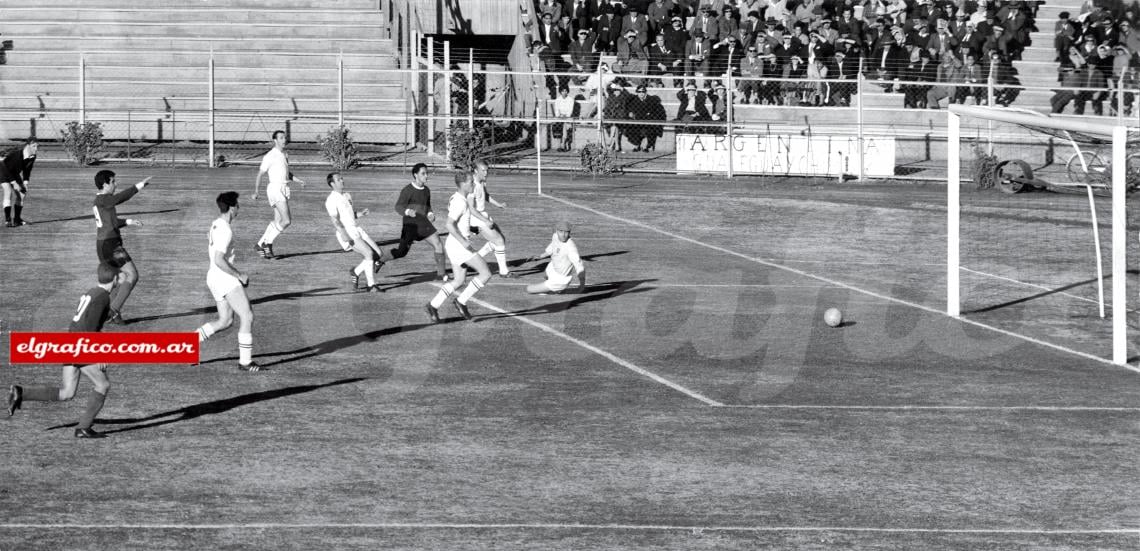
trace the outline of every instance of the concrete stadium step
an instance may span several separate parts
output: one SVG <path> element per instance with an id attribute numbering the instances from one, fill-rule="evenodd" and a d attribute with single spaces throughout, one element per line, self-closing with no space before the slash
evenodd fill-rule
<path id="1" fill-rule="evenodd" d="M 213 22 L 181 23 L 142 23 L 104 22 L 94 25 L 78 24 L 5 21 L 3 25 L 5 34 L 13 37 L 14 46 L 19 47 L 16 38 L 23 36 L 65 36 L 75 40 L 97 37 L 174 38 L 188 37 L 196 38 L 254 39 L 273 38 L 283 35 L 298 39 L 312 39 L 335 40 L 354 37 L 387 37 L 387 26 L 381 23 L 313 24 L 283 23 L 276 24 Z"/>
<path id="2" fill-rule="evenodd" d="M 177 38 L 143 37 L 88 36 L 82 38 L 84 49 L 99 50 L 128 50 L 140 52 L 153 51 L 209 51 L 211 47 L 218 51 L 239 52 L 379 53 L 395 53 L 394 41 L 387 38 L 357 38 L 337 36 L 334 40 L 320 40 L 290 36 L 250 39 L 236 38 L 184 37 Z M 22 50 L 76 52 L 76 37 L 69 35 L 19 35 L 5 33 L 5 38 L 13 41 L 15 47 L 7 52 L 7 58 L 17 57 Z"/>
<path id="3" fill-rule="evenodd" d="M 10 74 L 11 78 L 20 79 L 30 71 L 67 68 L 74 79 L 82 55 L 88 70 L 104 68 L 130 68 L 144 70 L 171 68 L 207 68 L 211 54 L 207 51 L 141 52 L 131 50 L 84 52 L 32 51 L 21 50 L 17 53 L 9 54 L 7 65 L 0 65 L 0 80 L 4 80 Z M 230 68 L 248 68 L 252 66 L 265 70 L 282 69 L 304 70 L 325 69 L 337 69 L 338 53 L 329 53 L 269 52 L 251 57 L 251 53 L 213 52 L 215 69 Z M 396 69 L 398 65 L 395 55 L 390 53 L 362 54 L 339 55 L 346 71 L 361 69 L 374 70 Z"/>
<path id="4" fill-rule="evenodd" d="M 262 9 L 315 9 L 328 10 L 335 9 L 358 10 L 369 10 L 378 9 L 382 3 L 377 0 L 194 0 L 193 4 L 197 8 Z M 120 0 L 38 0 L 35 4 L 37 8 L 122 8 L 125 4 Z M 184 0 L 133 0 L 128 4 L 135 9 L 143 9 L 184 8 L 188 2 Z"/>
<path id="5" fill-rule="evenodd" d="M 165 116 L 171 112 L 206 113 L 209 106 L 209 98 L 205 95 L 185 94 L 171 97 L 143 98 L 128 96 L 108 96 L 86 97 L 84 101 L 86 110 L 92 112 L 139 113 L 144 117 Z M 263 97 L 249 95 L 237 97 L 215 97 L 215 110 L 220 113 L 231 112 L 268 112 L 302 114 L 337 113 L 339 104 L 335 98 L 309 98 Z M 43 114 L 68 112 L 77 114 L 79 107 L 79 97 L 73 93 L 64 95 L 24 96 L 0 95 L 0 110 L 6 115 L 38 117 Z M 407 107 L 407 98 L 386 99 L 346 97 L 343 104 L 345 113 L 361 116 L 376 117 L 403 117 Z"/>
<path id="6" fill-rule="evenodd" d="M 140 97 L 152 97 L 198 95 L 205 96 L 209 94 L 208 83 L 204 80 L 192 77 L 180 82 L 155 82 L 87 80 L 87 93 L 92 96 L 114 95 Z M 336 80 L 331 82 L 299 84 L 295 83 L 233 82 L 215 82 L 215 96 L 237 96 L 246 95 L 262 97 L 307 98 L 336 98 L 339 92 Z M 0 96 L 8 95 L 19 96 L 60 95 L 77 93 L 77 81 L 55 82 L 0 82 Z M 343 94 L 347 97 L 362 97 L 380 99 L 394 99 L 402 96 L 402 86 L 385 81 L 372 83 L 345 82 Z"/>
<path id="7" fill-rule="evenodd" d="M 267 143 L 269 133 L 276 129 L 288 128 L 289 133 L 295 141 L 314 141 L 337 125 L 335 120 L 317 122 L 282 118 L 264 118 L 252 125 L 246 121 L 223 121 L 215 126 L 214 135 L 215 142 L 246 143 Z M 104 141 L 124 141 L 169 143 L 173 141 L 182 142 L 207 142 L 210 137 L 208 125 L 203 121 L 174 122 L 165 120 L 155 120 L 145 125 L 103 124 Z M 404 122 L 352 122 L 349 127 L 354 141 L 360 143 L 406 144 L 413 140 Z M 74 119 L 36 119 L 32 120 L 0 120 L 0 136 L 24 136 L 35 135 L 42 140 L 59 140 L 59 131 Z"/>
<path id="8" fill-rule="evenodd" d="M 104 22 L 164 24 L 174 26 L 186 24 L 215 23 L 247 24 L 254 23 L 266 24 L 285 23 L 306 25 L 321 24 L 350 24 L 368 22 L 382 24 L 386 22 L 386 15 L 376 10 L 322 9 L 263 9 L 182 7 L 174 8 L 135 9 L 129 8 L 46 8 L 38 6 L 34 7 L 5 7 L 4 22 L 5 26 L 15 23 L 59 24 L 68 22 L 87 25 Z"/>
<path id="9" fill-rule="evenodd" d="M 95 66 L 87 65 L 83 77 L 90 82 L 128 82 L 132 81 L 151 82 L 196 82 L 207 83 L 209 79 L 209 68 L 201 65 L 190 66 L 139 67 L 135 66 Z M 335 65 L 331 67 L 314 68 L 298 71 L 293 68 L 251 68 L 215 67 L 213 75 L 216 83 L 263 83 L 304 84 L 317 82 L 336 83 L 340 74 Z M 52 67 L 22 67 L 0 66 L 0 83 L 11 84 L 19 82 L 29 84 L 44 82 L 78 82 L 78 66 Z M 343 78 L 346 83 L 382 83 L 400 80 L 387 71 L 374 69 L 353 68 L 344 70 Z"/>

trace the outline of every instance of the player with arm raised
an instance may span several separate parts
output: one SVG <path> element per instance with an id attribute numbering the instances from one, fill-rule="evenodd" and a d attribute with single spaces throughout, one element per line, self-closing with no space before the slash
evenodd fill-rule
<path id="1" fill-rule="evenodd" d="M 476 253 L 470 240 L 470 209 L 468 198 L 472 188 L 472 175 L 468 173 L 457 173 L 455 177 L 457 190 L 450 198 L 447 223 L 448 235 L 445 246 L 447 254 L 452 266 L 453 280 L 444 283 L 439 291 L 425 308 L 432 322 L 439 322 L 438 311 L 444 301 L 463 285 L 466 275 L 465 265 L 475 268 L 478 273 L 456 299 L 452 298 L 453 303 L 464 319 L 471 321 L 472 317 L 466 305 L 472 296 L 485 286 L 491 277 L 491 273 L 484 259 Z"/>
<path id="2" fill-rule="evenodd" d="M 546 280 L 541 283 L 528 285 L 526 289 L 528 293 L 536 294 L 561 293 L 565 291 L 573 279 L 571 272 L 576 272 L 579 283 L 577 288 L 580 293 L 585 289 L 586 279 L 585 269 L 576 244 L 570 236 L 571 230 L 570 224 L 564 220 L 555 225 L 555 230 L 550 243 L 542 254 L 527 260 L 551 259 L 545 270 Z"/>
<path id="3" fill-rule="evenodd" d="M 505 238 L 500 227 L 493 220 L 487 212 L 487 203 L 504 209 L 506 205 L 493 198 L 487 190 L 486 183 L 488 168 L 485 161 L 476 161 L 473 179 L 473 187 L 469 199 L 471 206 L 471 221 L 472 231 L 476 232 L 488 240 L 477 253 L 482 257 L 493 251 L 498 265 L 500 277 L 513 278 L 517 276 L 510 271 L 507 263 Z"/>
<path id="4" fill-rule="evenodd" d="M 238 192 L 229 191 L 217 195 L 216 202 L 221 215 L 212 222 L 208 235 L 209 239 L 208 250 L 210 261 L 206 279 L 207 285 L 216 303 L 219 317 L 215 322 L 207 323 L 198 328 L 199 342 L 204 342 L 216 333 L 230 327 L 235 312 L 239 319 L 238 339 L 239 359 L 239 370 L 251 372 L 261 371 L 259 365 L 252 361 L 252 333 L 253 313 L 245 288 L 249 282 L 248 276 L 237 269 L 233 263 L 235 256 L 231 223 L 238 215 Z"/>
<path id="5" fill-rule="evenodd" d="M 374 270 L 383 265 L 382 254 L 378 246 L 357 223 L 357 219 L 368 214 L 368 208 L 355 212 L 350 193 L 344 190 L 344 182 L 341 174 L 334 172 L 328 174 L 326 181 L 332 190 L 326 200 L 325 207 L 335 227 L 338 237 L 364 257 L 360 264 L 349 270 L 353 288 L 357 290 L 361 273 L 365 274 L 369 292 L 376 292 L 380 290 L 375 282 Z"/>
<path id="6" fill-rule="evenodd" d="M 117 191 L 115 173 L 109 170 L 101 170 L 95 176 L 95 186 L 99 190 L 94 200 L 93 210 L 97 231 L 96 246 L 99 262 L 108 263 L 120 269 L 124 275 L 111 296 L 109 324 L 126 324 L 121 315 L 122 308 L 137 282 L 139 277 L 137 269 L 124 247 L 119 229 L 126 226 L 143 226 L 142 222 L 134 219 L 120 219 L 117 214 L 117 206 L 125 202 L 148 185 L 151 176 L 120 192 Z"/>
<path id="7" fill-rule="evenodd" d="M 19 227 L 27 224 L 22 218 L 23 201 L 27 191 L 38 148 L 38 142 L 33 138 L 29 138 L 22 147 L 6 155 L 0 163 L 0 186 L 3 192 L 3 207 L 6 227 Z"/>
<path id="8" fill-rule="evenodd" d="M 431 193 L 426 184 L 428 176 L 427 164 L 417 163 L 412 169 L 413 181 L 402 189 L 395 206 L 396 212 L 402 216 L 402 229 L 399 246 L 390 250 L 391 258 L 396 259 L 406 256 L 413 241 L 426 240 L 433 247 L 437 273 L 440 280 L 447 281 L 444 248 L 433 224 L 435 217 L 431 207 Z"/>
<path id="9" fill-rule="evenodd" d="M 273 244 L 275 240 L 291 223 L 291 215 L 288 201 L 291 195 L 288 183 L 292 181 L 305 185 L 304 181 L 292 174 L 285 148 L 287 140 L 284 130 L 276 130 L 272 136 L 274 147 L 263 158 L 255 183 L 255 188 L 252 197 L 255 201 L 259 196 L 260 186 L 263 176 L 269 176 L 266 191 L 267 200 L 274 211 L 274 219 L 268 224 L 264 233 L 254 246 L 264 259 L 274 259 Z"/>
<path id="10" fill-rule="evenodd" d="M 76 438 L 105 438 L 104 434 L 91 429 L 94 420 L 103 407 L 110 385 L 106 372 L 106 364 L 64 365 L 62 375 L 62 386 L 41 385 L 24 387 L 17 385 L 10 386 L 7 402 L 7 412 L 10 417 L 21 407 L 24 401 L 69 401 L 76 395 L 80 373 L 85 376 L 94 384 L 94 392 L 90 395 L 74 434 Z M 69 332 L 78 333 L 100 332 L 110 312 L 111 294 L 124 274 L 118 268 L 105 262 L 98 265 L 97 272 L 98 285 L 90 289 L 81 297 L 75 314 L 70 323 Z"/>

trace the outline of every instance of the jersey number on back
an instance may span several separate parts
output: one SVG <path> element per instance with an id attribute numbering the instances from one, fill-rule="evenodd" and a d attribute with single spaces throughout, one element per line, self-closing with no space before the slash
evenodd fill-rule
<path id="1" fill-rule="evenodd" d="M 73 322 L 78 322 L 81 318 L 92 300 L 90 295 L 84 294 L 81 298 L 77 309 L 77 313 L 72 319 Z"/>
<path id="2" fill-rule="evenodd" d="M 94 217 L 95 223 L 97 228 L 103 228 L 103 222 L 101 219 L 100 213 L 98 207 L 93 206 Z"/>

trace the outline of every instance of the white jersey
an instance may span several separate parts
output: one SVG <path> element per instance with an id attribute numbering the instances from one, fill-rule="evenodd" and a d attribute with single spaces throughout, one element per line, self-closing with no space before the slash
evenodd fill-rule
<path id="1" fill-rule="evenodd" d="M 260 166 L 260 171 L 268 173 L 269 185 L 285 185 L 289 180 L 289 163 L 287 155 L 285 152 L 275 147 L 265 154 Z"/>
<path id="2" fill-rule="evenodd" d="M 475 179 L 472 194 L 475 210 L 479 211 L 481 214 L 485 214 L 487 207 L 486 203 L 488 197 L 485 182 L 481 182 Z"/>
<path id="3" fill-rule="evenodd" d="M 573 238 L 569 239 L 565 242 L 560 241 L 556 232 L 544 253 L 549 254 L 551 259 L 546 269 L 547 276 L 553 279 L 565 279 L 570 277 L 572 271 L 579 273 L 584 273 L 584 266 Z"/>
<path id="4" fill-rule="evenodd" d="M 448 215 L 450 219 L 455 221 L 460 232 L 464 238 L 469 238 L 471 234 L 470 227 L 470 214 L 468 211 L 467 197 L 457 190 L 450 198 L 448 208 Z"/>
<path id="5" fill-rule="evenodd" d="M 221 252 L 226 260 L 232 264 L 235 258 L 232 229 L 228 221 L 221 217 L 214 220 L 209 231 L 209 243 L 208 250 L 210 261 L 209 271 L 225 272 L 214 262 L 215 252 Z"/>
<path id="6" fill-rule="evenodd" d="M 344 227 L 349 238 L 355 240 L 360 238 L 360 230 L 356 223 L 356 217 L 350 194 L 346 192 L 341 194 L 333 190 L 326 199 L 325 206 L 326 210 L 330 217 L 337 218 Z"/>

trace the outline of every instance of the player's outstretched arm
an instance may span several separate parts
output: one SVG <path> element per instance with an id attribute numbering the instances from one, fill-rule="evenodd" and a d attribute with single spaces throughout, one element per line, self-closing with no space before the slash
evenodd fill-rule
<path id="1" fill-rule="evenodd" d="M 141 181 L 136 184 L 135 187 L 139 190 L 137 191 L 141 191 L 149 184 L 150 180 L 154 177 L 151 176 L 148 176 L 148 177 Z"/>
<path id="2" fill-rule="evenodd" d="M 257 174 L 255 181 L 255 187 L 254 191 L 252 195 L 252 199 L 258 199 L 259 195 L 260 185 L 262 178 L 266 173 L 266 171 L 262 170 Z"/>

